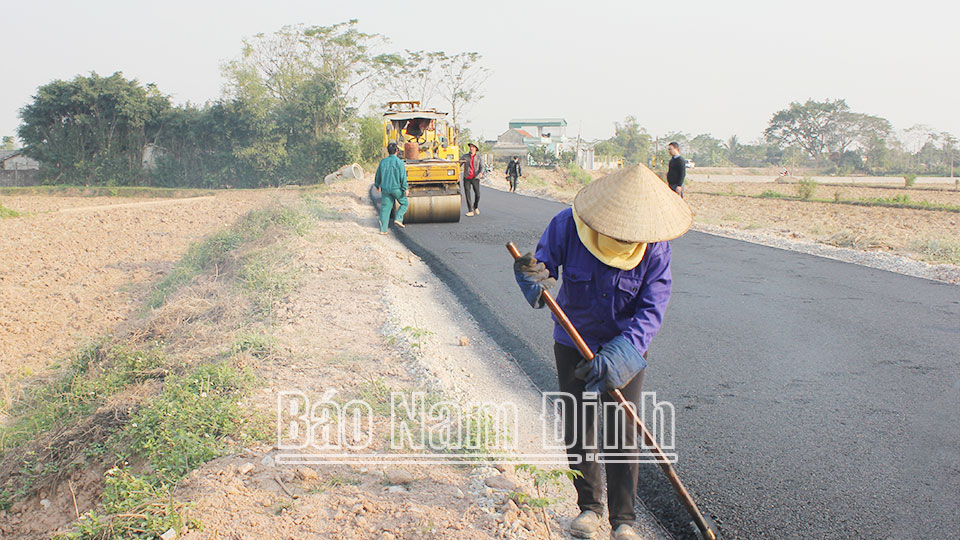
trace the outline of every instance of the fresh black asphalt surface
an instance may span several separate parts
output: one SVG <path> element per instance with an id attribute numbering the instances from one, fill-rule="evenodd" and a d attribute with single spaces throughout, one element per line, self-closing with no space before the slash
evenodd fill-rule
<path id="1" fill-rule="evenodd" d="M 704 511 L 716 519 L 723 539 L 890 539 L 957 540 L 960 536 L 960 287 L 691 231 L 672 243 L 673 294 L 662 329 L 651 346 L 643 388 L 676 407 L 677 471 Z M 504 244 L 511 240 L 524 252 L 533 250 L 544 227 L 564 205 L 484 188 L 481 216 L 463 217 L 460 223 L 411 224 L 397 235 L 446 282 L 488 333 L 517 360 L 541 390 L 556 390 L 549 311 L 530 309 L 518 291 Z M 676 538 L 692 538 L 687 518 L 656 465 L 642 466 L 640 500 Z"/>

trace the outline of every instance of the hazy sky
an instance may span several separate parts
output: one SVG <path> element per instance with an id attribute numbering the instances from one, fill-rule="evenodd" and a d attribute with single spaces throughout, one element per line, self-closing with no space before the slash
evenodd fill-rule
<path id="1" fill-rule="evenodd" d="M 95 71 L 104 76 L 120 70 L 128 77 L 155 83 L 176 102 L 202 103 L 218 97 L 222 87 L 219 64 L 238 55 L 243 37 L 276 30 L 287 24 L 327 25 L 357 17 L 362 31 L 387 35 L 391 48 L 480 52 L 492 73 L 485 86 L 485 98 L 466 113 L 471 130 L 494 139 L 513 117 L 566 117 L 572 136 L 580 129 L 586 138 L 610 137 L 614 122 L 634 114 L 652 135 L 678 131 L 752 140 L 760 135 L 772 113 L 794 101 L 845 98 L 854 111 L 884 116 L 900 130 L 919 123 L 960 136 L 960 33 L 955 29 L 960 9 L 954 2 L 753 1 L 617 2 L 603 0 L 536 2 L 415 3 L 353 0 L 189 2 L 1 0 L 3 51 L 0 67 L 0 135 L 15 134 L 19 110 L 43 83 Z"/>

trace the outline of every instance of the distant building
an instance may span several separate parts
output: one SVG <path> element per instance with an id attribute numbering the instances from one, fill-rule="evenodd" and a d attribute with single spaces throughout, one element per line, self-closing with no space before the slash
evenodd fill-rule
<path id="1" fill-rule="evenodd" d="M 504 159 L 513 155 L 527 156 L 532 148 L 543 147 L 557 157 L 561 151 L 569 151 L 574 149 L 573 142 L 566 135 L 567 121 L 562 118 L 529 118 L 527 119 L 514 119 L 509 122 L 509 129 L 498 137 L 497 143 L 492 150 L 496 159 Z"/>
<path id="2" fill-rule="evenodd" d="M 29 157 L 22 153 L 22 149 L 15 150 L 0 150 L 0 186 L 4 187 L 37 185 L 39 182 L 39 162 Z"/>
<path id="3" fill-rule="evenodd" d="M 525 158 L 529 152 L 529 148 L 525 141 L 531 138 L 530 134 L 524 130 L 514 129 L 511 128 L 499 136 L 496 143 L 492 148 L 494 159 L 508 159 L 515 155 Z"/>
<path id="4" fill-rule="evenodd" d="M 532 118 L 530 119 L 512 119 L 509 123 L 509 128 L 514 129 L 523 130 L 529 132 L 536 132 L 536 136 L 542 138 L 547 138 L 555 140 L 566 138 L 566 131 L 567 123 L 565 119 L 561 118 Z"/>
<path id="5" fill-rule="evenodd" d="M 39 170 L 39 162 L 23 154 L 22 149 L 15 150 L 0 150 L 0 170 Z"/>
<path id="6" fill-rule="evenodd" d="M 494 159 L 504 160 L 516 155 L 522 157 L 529 156 L 531 150 L 540 147 L 544 147 L 557 158 L 561 152 L 574 152 L 577 165 L 586 170 L 595 170 L 603 168 L 616 168 L 622 165 L 622 161 L 596 156 L 593 142 L 582 141 L 579 137 L 571 138 L 566 135 L 567 121 L 562 118 L 527 118 L 523 119 L 512 119 L 509 123 L 509 129 L 499 136 L 493 148 Z"/>

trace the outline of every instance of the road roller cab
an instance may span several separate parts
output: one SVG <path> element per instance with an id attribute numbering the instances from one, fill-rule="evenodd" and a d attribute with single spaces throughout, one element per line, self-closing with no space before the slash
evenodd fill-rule
<path id="1" fill-rule="evenodd" d="M 383 114 L 383 152 L 391 141 L 397 144 L 401 158 L 405 162 L 409 191 L 409 208 L 404 219 L 405 223 L 432 222 L 456 222 L 460 220 L 461 211 L 460 192 L 460 155 L 456 128 L 449 122 L 447 113 L 439 112 L 433 109 L 421 109 L 419 101 L 392 101 L 387 103 L 387 111 Z"/>

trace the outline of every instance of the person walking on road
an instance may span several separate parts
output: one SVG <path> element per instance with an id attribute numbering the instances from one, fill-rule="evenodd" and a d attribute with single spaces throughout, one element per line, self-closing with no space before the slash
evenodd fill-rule
<path id="1" fill-rule="evenodd" d="M 668 145 L 668 153 L 672 156 L 668 166 L 667 178 L 668 186 L 683 198 L 683 185 L 686 173 L 686 160 L 680 154 L 679 144 L 676 142 L 670 142 Z"/>
<path id="2" fill-rule="evenodd" d="M 479 192 L 480 182 L 483 176 L 485 164 L 482 157 L 478 152 L 479 148 L 475 143 L 468 143 L 469 153 L 463 160 L 463 175 L 464 193 L 467 206 L 467 216 L 479 215 L 479 207 L 478 207 L 480 196 Z M 471 201 L 471 189 L 474 196 Z"/>
<path id="3" fill-rule="evenodd" d="M 506 178 L 508 179 L 510 187 L 510 192 L 515 193 L 517 185 L 518 177 L 522 176 L 521 164 L 518 156 L 514 156 L 508 163 L 506 170 Z"/>
<path id="4" fill-rule="evenodd" d="M 407 176 L 404 162 L 397 155 L 398 147 L 396 143 L 390 142 L 387 147 L 388 156 L 380 161 L 377 168 L 374 185 L 381 195 L 380 212 L 380 234 L 386 234 L 395 200 L 399 205 L 394 222 L 398 227 L 404 228 L 403 219 L 408 207 L 408 187 Z"/>
<path id="5" fill-rule="evenodd" d="M 571 467 L 583 475 L 573 481 L 580 513 L 570 524 L 571 533 L 580 538 L 591 538 L 599 528 L 602 512 L 603 468 L 606 474 L 608 516 L 614 540 L 640 540 L 634 528 L 639 459 L 615 455 L 640 452 L 635 425 L 623 430 L 622 413 L 612 415 L 602 403 L 617 403 L 608 393 L 617 388 L 632 405 L 639 406 L 648 346 L 660 328 L 672 289 L 670 240 L 685 234 L 693 220 L 689 206 L 646 167 L 641 165 L 612 173 L 580 189 L 572 206 L 554 216 L 540 239 L 535 253 L 528 253 L 515 261 L 515 277 L 527 301 L 535 308 L 543 307 L 542 292 L 556 284 L 562 268 L 562 285 L 556 300 L 592 351 L 598 351 L 593 361 L 587 363 L 561 325 L 556 323 L 553 335 L 556 367 L 563 406 L 560 413 Z"/>

